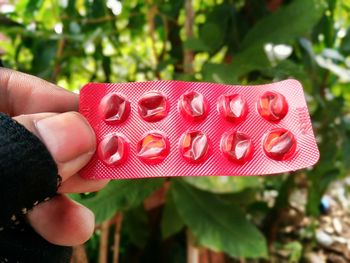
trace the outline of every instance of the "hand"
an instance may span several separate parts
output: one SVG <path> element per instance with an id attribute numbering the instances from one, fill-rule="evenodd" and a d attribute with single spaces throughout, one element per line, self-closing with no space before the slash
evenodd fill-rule
<path id="1" fill-rule="evenodd" d="M 83 243 L 92 235 L 94 228 L 94 216 L 91 211 L 66 197 L 62 194 L 97 191 L 107 184 L 108 180 L 92 181 L 82 179 L 77 173 L 91 158 L 95 150 L 96 145 L 94 132 L 85 119 L 77 112 L 78 106 L 78 95 L 65 90 L 36 77 L 6 69 L 0 67 L 0 111 L 8 114 L 41 139 L 48 149 L 58 166 L 59 174 L 62 178 L 62 183 L 58 191 L 60 195 L 47 202 L 40 204 L 28 213 L 28 220 L 31 225 L 40 235 L 53 244 L 68 246 L 73 246 Z"/>

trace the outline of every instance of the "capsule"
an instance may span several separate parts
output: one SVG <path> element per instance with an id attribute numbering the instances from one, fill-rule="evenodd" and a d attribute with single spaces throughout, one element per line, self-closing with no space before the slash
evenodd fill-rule
<path id="1" fill-rule="evenodd" d="M 127 141 L 122 135 L 116 134 L 111 134 L 107 136 L 99 143 L 97 154 L 98 152 L 99 159 L 105 164 L 109 166 L 117 166 L 124 163 L 126 161 L 129 154 L 129 145 Z"/>
<path id="2" fill-rule="evenodd" d="M 190 121 L 194 122 L 198 122 L 202 121 L 208 116 L 209 110 L 209 106 L 207 101 L 204 96 L 200 93 L 193 91 L 184 94 L 180 97 L 179 104 L 179 109 L 184 118 Z"/>
<path id="3" fill-rule="evenodd" d="M 259 99 L 257 106 L 258 111 L 261 116 L 268 121 L 277 122 L 281 120 L 285 117 L 288 112 L 288 104 L 285 97 L 281 94 L 277 92 L 269 91 L 263 94 Z"/>
<path id="4" fill-rule="evenodd" d="M 130 102 L 123 96 L 119 94 L 113 93 L 105 96 L 101 101 L 99 108 L 102 115 L 103 120 L 107 123 L 110 124 L 119 124 L 125 121 L 128 117 L 130 113 Z"/>
<path id="5" fill-rule="evenodd" d="M 188 132 L 184 133 L 180 139 L 180 152 L 184 159 L 189 162 L 192 163 L 201 163 L 205 161 L 207 159 L 209 151 L 209 142 L 208 138 L 206 134 L 200 131 L 186 131 Z"/>
<path id="6" fill-rule="evenodd" d="M 281 161 L 290 159 L 294 154 L 296 150 L 296 141 L 294 135 L 289 131 L 285 129 L 281 128 L 277 128 L 272 130 L 267 133 L 263 141 L 263 148 L 266 155 L 272 159 Z"/>
<path id="7" fill-rule="evenodd" d="M 145 121 L 150 122 L 156 122 L 161 120 L 165 118 L 168 114 L 170 106 L 167 97 L 162 92 L 158 91 L 151 91 L 146 93 L 145 93 L 138 102 L 138 110 L 140 115 Z"/>
<path id="8" fill-rule="evenodd" d="M 221 141 L 221 150 L 225 157 L 232 162 L 238 164 L 244 164 L 252 158 L 253 150 L 253 145 L 251 137 L 244 133 L 236 131 L 231 132 L 227 132 L 223 134 Z"/>
<path id="9" fill-rule="evenodd" d="M 137 157 L 145 163 L 150 164 L 157 164 L 162 162 L 168 155 L 170 150 L 170 146 L 168 138 L 163 134 L 159 132 L 150 132 L 146 134 L 145 134 L 139 142 L 138 141 L 136 152 L 137 150 Z"/>
<path id="10" fill-rule="evenodd" d="M 247 103 L 243 97 L 237 94 L 230 94 L 228 95 L 223 95 L 219 97 L 217 105 L 218 105 L 218 109 L 222 117 L 228 121 L 237 124 L 245 120 L 248 113 L 248 107 Z"/>

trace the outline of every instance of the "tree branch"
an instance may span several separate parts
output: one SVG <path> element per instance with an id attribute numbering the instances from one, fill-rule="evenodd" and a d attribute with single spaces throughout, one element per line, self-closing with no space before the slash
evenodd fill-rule
<path id="1" fill-rule="evenodd" d="M 122 213 L 118 213 L 115 218 L 115 230 L 114 235 L 113 258 L 113 263 L 118 263 L 119 261 L 120 244 L 120 240 L 121 234 L 120 235 L 123 218 L 123 214 Z"/>
<path id="2" fill-rule="evenodd" d="M 107 263 L 108 261 L 108 245 L 109 229 L 109 225 L 110 225 L 109 221 L 107 221 L 101 224 L 101 226 L 100 246 L 99 247 L 99 263 Z"/>
<path id="3" fill-rule="evenodd" d="M 187 263 L 199 263 L 200 254 L 200 250 L 199 248 L 195 246 L 195 243 L 193 235 L 189 229 L 187 229 Z"/>
<path id="4" fill-rule="evenodd" d="M 56 82 L 57 78 L 61 71 L 61 57 L 63 56 L 65 44 L 66 42 L 65 38 L 63 38 L 59 40 L 56 54 L 55 65 L 53 71 L 53 73 L 51 77 L 51 82 Z"/>
<path id="5" fill-rule="evenodd" d="M 185 25 L 185 29 L 186 39 L 192 38 L 194 36 L 193 35 L 194 13 L 192 0 L 185 0 L 185 18 L 186 16 Z M 193 63 L 194 55 L 193 51 L 186 48 L 184 48 L 184 72 L 190 74 L 194 73 L 193 68 Z"/>
<path id="6" fill-rule="evenodd" d="M 84 245 L 82 245 L 74 247 L 73 252 L 72 263 L 88 263 L 88 259 L 85 247 Z"/>
<path id="7" fill-rule="evenodd" d="M 153 53 L 156 63 L 155 67 L 157 67 L 159 63 L 159 58 L 157 53 L 156 44 L 156 33 L 154 19 L 158 11 L 156 5 L 154 5 L 152 0 L 148 0 L 147 2 L 149 6 L 149 10 L 147 13 L 147 21 L 152 44 L 152 49 Z M 160 77 L 158 76 L 157 76 L 158 78 Z"/>

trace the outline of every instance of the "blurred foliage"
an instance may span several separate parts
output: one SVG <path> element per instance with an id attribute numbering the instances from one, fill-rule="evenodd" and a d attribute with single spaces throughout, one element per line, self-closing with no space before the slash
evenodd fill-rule
<path id="1" fill-rule="evenodd" d="M 123 212 L 125 217 L 120 250 L 122 263 L 138 259 L 142 262 L 184 262 L 186 253 L 186 232 L 191 231 L 196 243 L 235 258 L 268 258 L 268 245 L 275 242 L 272 229 L 279 221 L 280 212 L 289 205 L 289 196 L 293 189 L 300 186 L 300 178 L 308 192 L 306 214 L 313 216 L 318 216 L 320 199 L 331 182 L 347 175 L 350 168 L 350 122 L 349 115 L 350 93 L 350 1 L 346 0 L 151 0 L 144 1 L 90 0 L 19 0 L 0 7 L 0 27 L 3 35 L 0 39 L 0 51 L 2 61 L 5 66 L 42 77 L 73 91 L 78 91 L 86 82 L 118 82 L 160 79 L 175 79 L 235 84 L 245 84 L 266 83 L 292 77 L 298 79 L 304 86 L 322 158 L 315 167 L 295 173 L 273 177 L 229 178 L 223 177 L 191 178 L 166 180 L 170 188 L 157 220 L 152 219 L 142 205 L 144 199 L 164 184 L 164 179 L 150 179 L 134 181 L 115 181 L 99 193 L 73 197 L 95 211 L 99 223 L 109 219 L 118 212 Z M 93 261 L 97 259 L 99 230 L 87 245 L 89 258 Z M 301 257 L 303 248 L 297 241 L 285 247 L 292 251 L 291 262 L 297 262 Z M 266 191 L 279 193 L 273 204 L 264 198 Z M 193 22 L 190 16 L 194 12 Z"/>

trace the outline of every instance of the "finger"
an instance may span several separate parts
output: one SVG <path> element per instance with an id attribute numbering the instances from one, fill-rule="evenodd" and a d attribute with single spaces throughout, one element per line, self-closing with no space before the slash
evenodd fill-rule
<path id="1" fill-rule="evenodd" d="M 63 178 L 63 182 L 58 190 L 59 193 L 73 193 L 94 192 L 99 190 L 103 188 L 110 180 L 86 180 L 82 178 L 77 174 L 75 174 L 80 168 L 84 166 L 88 160 L 85 161 L 83 157 L 83 162 L 79 164 L 78 162 L 59 163 L 59 172 Z M 18 121 L 28 129 L 34 133 L 37 133 L 35 122 L 44 119 L 51 117 L 58 116 L 58 114 L 54 113 L 39 113 L 41 114 L 23 115 L 14 118 Z M 77 166 L 71 167 L 73 163 L 78 165 Z M 70 127 L 70 129 L 77 130 L 73 127 Z M 78 123 L 76 120 L 74 123 Z M 94 146 L 90 147 L 94 149 Z M 57 159 L 54 155 L 54 159 Z M 69 167 L 64 167 L 68 165 Z"/>
<path id="2" fill-rule="evenodd" d="M 87 241 L 91 236 L 94 230 L 94 215 L 90 210 L 71 200 L 64 196 L 58 196 L 49 201 L 40 204 L 28 213 L 28 220 L 36 232 L 40 234 L 45 239 L 53 244 L 65 246 L 73 246 L 81 244 Z"/>
<path id="3" fill-rule="evenodd" d="M 78 95 L 67 91 L 53 84 L 33 76 L 0 67 L 0 112 L 4 112 L 10 114 L 10 116 L 14 116 L 22 114 L 29 114 L 37 112 L 57 112 L 76 111 L 78 108 Z"/>
<path id="4" fill-rule="evenodd" d="M 59 172 L 63 182 L 67 180 L 71 176 L 77 173 L 80 169 L 86 165 L 92 156 L 95 150 L 96 140 L 94 133 L 92 129 L 84 118 L 79 114 L 75 112 L 67 112 L 69 113 L 55 114 L 45 113 L 41 114 L 23 115 L 15 117 L 16 120 L 40 138 L 46 146 L 57 164 Z"/>
<path id="5" fill-rule="evenodd" d="M 87 180 L 82 178 L 77 174 L 72 176 L 64 182 L 61 185 L 58 190 L 59 193 L 77 193 L 94 192 L 98 191 L 105 187 L 108 184 L 109 180 Z"/>

